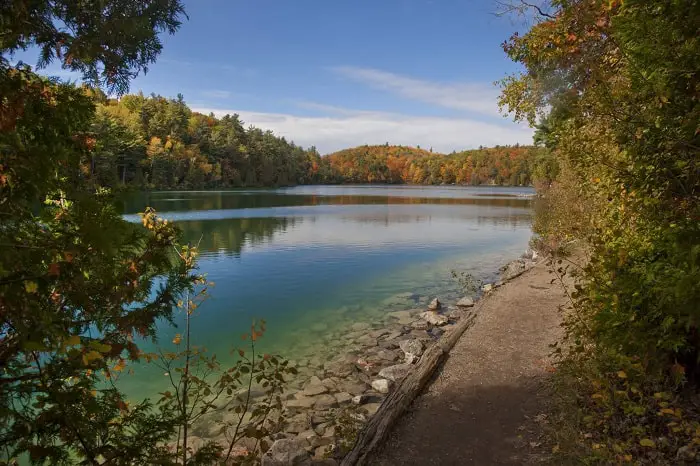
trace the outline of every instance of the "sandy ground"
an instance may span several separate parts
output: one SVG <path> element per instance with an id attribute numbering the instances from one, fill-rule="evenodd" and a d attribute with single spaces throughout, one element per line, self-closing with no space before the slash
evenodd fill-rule
<path id="1" fill-rule="evenodd" d="M 546 404 L 546 379 L 551 374 L 550 345 L 561 336 L 559 307 L 565 303 L 565 296 L 558 284 L 550 284 L 552 276 L 543 262 L 496 290 L 483 304 L 473 327 L 466 332 L 450 353 L 449 358 L 426 390 L 398 422 L 385 445 L 370 461 L 370 465 L 470 465 L 521 464 L 533 462 L 539 442 L 535 419 L 541 421 Z"/>

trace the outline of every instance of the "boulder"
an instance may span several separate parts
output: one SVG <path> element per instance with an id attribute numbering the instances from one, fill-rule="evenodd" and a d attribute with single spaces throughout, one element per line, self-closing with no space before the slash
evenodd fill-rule
<path id="1" fill-rule="evenodd" d="M 325 368 L 327 375 L 342 378 L 348 377 L 354 373 L 356 369 L 355 370 L 354 364 L 344 359 L 336 360 L 326 365 Z"/>
<path id="2" fill-rule="evenodd" d="M 301 440 L 284 438 L 276 440 L 262 458 L 262 466 L 293 466 L 306 465 L 310 464 L 311 459 L 308 453 L 305 449 L 305 442 Z"/>
<path id="3" fill-rule="evenodd" d="M 402 379 L 412 370 L 413 366 L 410 364 L 404 364 L 406 363 L 387 367 L 383 369 L 379 372 L 379 376 L 394 382 L 400 381 Z"/>
<path id="4" fill-rule="evenodd" d="M 457 306 L 466 308 L 475 306 L 474 305 L 474 300 L 470 297 L 462 297 L 456 304 Z"/>
<path id="5" fill-rule="evenodd" d="M 315 409 L 320 410 L 325 410 L 338 407 L 338 403 L 337 399 L 333 396 L 329 394 L 324 394 L 314 397 L 314 403 L 313 405 Z"/>
<path id="6" fill-rule="evenodd" d="M 367 391 L 368 387 L 364 382 L 351 380 L 344 380 L 339 382 L 338 387 L 345 392 L 349 393 L 353 395 L 360 395 Z"/>
<path id="7" fill-rule="evenodd" d="M 350 393 L 344 392 L 340 392 L 342 393 L 337 393 L 334 395 L 339 405 L 342 405 L 350 403 L 353 398 L 353 397 Z"/>
<path id="8" fill-rule="evenodd" d="M 302 396 L 299 394 L 297 394 L 295 399 L 290 400 L 286 402 L 286 407 L 290 409 L 305 409 L 313 407 L 316 400 L 312 397 Z"/>
<path id="9" fill-rule="evenodd" d="M 384 394 L 388 393 L 391 385 L 390 381 L 386 379 L 379 379 L 372 381 L 371 385 L 373 389 L 380 393 Z"/>
<path id="10" fill-rule="evenodd" d="M 422 355 L 424 350 L 424 346 L 422 342 L 416 339 L 407 339 L 409 340 L 404 340 L 399 343 L 399 348 L 404 352 L 406 359 L 417 359 Z"/>
<path id="11" fill-rule="evenodd" d="M 314 396 L 326 393 L 328 393 L 329 390 L 317 376 L 312 376 L 305 386 L 303 392 L 304 396 Z"/>
<path id="12" fill-rule="evenodd" d="M 449 319 L 445 316 L 432 311 L 427 311 L 420 314 L 420 317 L 427 322 L 433 325 L 439 326 L 448 324 Z"/>
<path id="13" fill-rule="evenodd" d="M 399 354 L 395 351 L 384 349 L 377 352 L 377 358 L 384 361 L 393 362 L 399 359 Z"/>
<path id="14" fill-rule="evenodd" d="M 429 304 L 428 306 L 428 310 L 433 311 L 435 311 L 441 308 L 441 303 L 438 298 L 434 298 Z"/>
<path id="15" fill-rule="evenodd" d="M 284 431 L 292 433 L 300 433 L 308 430 L 312 428 L 311 419 L 307 414 L 299 414 L 287 420 L 287 425 L 284 429 Z"/>

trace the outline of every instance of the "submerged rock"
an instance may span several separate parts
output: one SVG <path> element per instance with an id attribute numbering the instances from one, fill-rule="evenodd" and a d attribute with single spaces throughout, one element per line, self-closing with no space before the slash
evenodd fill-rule
<path id="1" fill-rule="evenodd" d="M 445 325 L 447 324 L 449 320 L 446 316 L 431 311 L 427 311 L 420 314 L 420 317 L 430 324 L 438 326 Z"/>

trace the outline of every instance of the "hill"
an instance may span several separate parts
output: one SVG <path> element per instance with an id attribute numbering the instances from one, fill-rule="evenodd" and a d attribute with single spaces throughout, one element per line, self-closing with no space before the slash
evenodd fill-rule
<path id="1" fill-rule="evenodd" d="M 388 145 L 365 145 L 332 153 L 322 158 L 322 165 L 327 165 L 324 170 L 330 182 L 347 183 L 439 184 L 504 185 L 528 185 L 532 183 L 532 170 L 541 149 L 530 146 L 497 146 L 493 148 L 483 148 L 448 154 L 441 154 L 419 148 Z"/>

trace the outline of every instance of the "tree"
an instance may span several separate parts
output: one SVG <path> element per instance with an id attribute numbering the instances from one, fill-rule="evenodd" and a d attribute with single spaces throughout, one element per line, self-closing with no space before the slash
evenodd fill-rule
<path id="1" fill-rule="evenodd" d="M 700 3 L 688 0 L 670 2 L 579 0 L 546 2 L 549 6 L 536 12 L 538 20 L 526 34 L 514 36 L 503 45 L 509 56 L 524 66 L 525 72 L 505 79 L 501 102 L 517 117 L 538 126 L 537 142 L 546 146 L 551 154 L 538 160 L 538 170 L 548 182 L 544 193 L 548 203 L 550 219 L 540 223 L 547 238 L 578 238 L 592 254 L 582 271 L 584 280 L 572 295 L 574 308 L 566 324 L 571 349 L 562 365 L 575 377 L 584 422 L 574 430 L 597 433 L 590 438 L 575 440 L 587 446 L 596 462 L 613 463 L 623 462 L 677 464 L 685 449 L 696 456 L 698 414 L 684 393 L 696 391 L 700 372 L 699 306 L 700 258 L 700 171 L 698 165 L 700 150 L 698 75 L 700 68 L 700 45 L 697 32 L 700 21 Z M 682 418 L 669 419 L 667 412 L 684 413 Z"/>
<path id="2" fill-rule="evenodd" d="M 90 464 L 156 463 L 171 456 L 164 444 L 172 435 L 175 418 L 155 411 L 147 400 L 132 407 L 110 382 L 128 363 L 141 357 L 134 338 L 155 336 L 155 319 L 170 319 L 178 297 L 198 280 L 197 275 L 172 253 L 177 241 L 177 229 L 148 211 L 141 226 L 125 223 L 115 211 L 106 192 L 90 190 L 81 161 L 93 157 L 97 144 L 91 126 L 94 116 L 94 97 L 81 89 L 37 76 L 26 66 L 11 67 L 7 55 L 35 44 L 41 48 L 40 66 L 57 57 L 65 68 L 81 71 L 88 80 L 118 92 L 126 90 L 129 79 L 152 63 L 160 51 L 159 31 L 175 32 L 183 11 L 179 1 L 110 1 L 96 2 L 40 1 L 32 2 L 4 2 L 0 15 L 4 29 L 0 45 L 0 170 L 0 244 L 3 250 L 0 259 L 0 406 L 0 441 L 6 461 L 23 453 L 34 463 L 68 464 L 77 460 Z"/>

